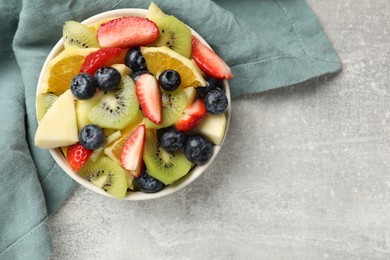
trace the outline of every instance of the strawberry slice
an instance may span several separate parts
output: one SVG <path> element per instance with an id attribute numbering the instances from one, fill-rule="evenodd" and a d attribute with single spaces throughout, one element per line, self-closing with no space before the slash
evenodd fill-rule
<path id="1" fill-rule="evenodd" d="M 190 105 L 184 110 L 184 113 L 179 119 L 176 126 L 179 131 L 186 131 L 190 130 L 198 125 L 202 120 L 206 114 L 206 107 L 202 99 L 197 99 Z"/>
<path id="2" fill-rule="evenodd" d="M 90 156 L 93 152 L 93 150 L 87 149 L 84 147 L 78 142 L 76 144 L 69 146 L 66 157 L 73 171 L 78 172 L 86 162 Z"/>
<path id="3" fill-rule="evenodd" d="M 157 79 L 153 75 L 147 74 L 142 74 L 136 82 L 136 94 L 140 104 L 143 114 L 153 122 L 156 124 L 160 124 L 162 121 L 162 99 L 159 85 Z"/>
<path id="4" fill-rule="evenodd" d="M 81 72 L 85 72 L 93 76 L 96 71 L 100 68 L 104 66 L 108 66 L 112 64 L 117 63 L 118 58 L 120 61 L 122 55 L 125 51 L 120 48 L 102 48 L 98 50 L 87 55 L 81 68 Z"/>
<path id="5" fill-rule="evenodd" d="M 155 23 L 145 18 L 138 17 L 132 16 L 127 17 L 123 17 L 111 20 L 101 25 L 98 30 L 97 36 L 100 46 L 105 47 L 111 47 L 128 48 L 138 46 L 148 45 L 154 42 L 158 39 L 159 35 L 159 29 Z"/>
<path id="6" fill-rule="evenodd" d="M 207 74 L 213 77 L 220 79 L 229 79 L 233 77 L 231 70 L 225 62 L 213 51 L 205 45 L 198 39 L 192 35 L 192 55 L 193 59 L 199 67 Z"/>
<path id="7" fill-rule="evenodd" d="M 126 141 L 123 147 L 121 154 L 120 160 L 123 167 L 131 173 L 134 177 L 138 177 L 141 173 L 141 171 L 143 164 L 143 154 L 145 141 L 146 131 L 145 125 L 141 124 L 132 133 Z"/>

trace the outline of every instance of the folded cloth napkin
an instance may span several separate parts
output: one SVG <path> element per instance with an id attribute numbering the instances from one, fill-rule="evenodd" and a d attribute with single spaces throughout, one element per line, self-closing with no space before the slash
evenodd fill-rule
<path id="1" fill-rule="evenodd" d="M 63 23 L 67 20 L 81 21 L 91 16 L 104 11 L 122 8 L 147 8 L 150 2 L 141 0 L 103 1 L 105 0 L 58 0 L 54 2 L 46 0 L 20 0 L 12 1 L 0 0 L 0 112 L 0 160 L 0 205 L 1 209 L 0 222 L 0 259 L 46 259 L 53 250 L 47 216 L 57 210 L 75 187 L 75 183 L 57 166 L 47 151 L 34 147 L 33 140 L 37 125 L 35 110 L 35 95 L 38 76 L 45 59 L 51 49 L 61 36 Z M 202 35 L 231 68 L 235 77 L 230 82 L 233 96 L 257 92 L 298 83 L 317 76 L 338 71 L 342 68 L 336 53 L 323 31 L 311 9 L 303 0 L 245 0 L 241 1 L 225 0 L 202 0 L 196 1 L 154 0 L 166 13 L 175 15 Z"/>

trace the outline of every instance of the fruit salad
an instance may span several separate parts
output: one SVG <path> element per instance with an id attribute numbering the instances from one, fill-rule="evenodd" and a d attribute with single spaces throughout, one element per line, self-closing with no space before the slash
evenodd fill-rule
<path id="1" fill-rule="evenodd" d="M 48 63 L 42 83 L 37 92 L 37 116 L 39 123 L 35 137 L 35 145 L 43 149 L 60 149 L 67 162 L 73 171 L 112 196 L 120 199 L 132 192 L 156 193 L 187 175 L 193 168 L 207 163 L 213 155 L 215 145 L 220 145 L 226 132 L 228 99 L 226 94 L 224 81 L 233 77 L 230 69 L 220 57 L 193 34 L 187 25 L 172 15 L 167 15 L 152 2 L 145 17 L 127 16 L 108 19 L 95 24 L 87 25 L 74 21 L 67 21 L 63 28 L 63 50 Z"/>

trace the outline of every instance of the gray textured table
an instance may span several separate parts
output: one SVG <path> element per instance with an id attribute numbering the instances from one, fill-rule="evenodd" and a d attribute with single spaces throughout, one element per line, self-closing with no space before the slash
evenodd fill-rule
<path id="1" fill-rule="evenodd" d="M 238 99 L 233 102 L 234 109 L 229 135 L 217 161 L 209 171 L 188 187 L 175 194 L 155 201 L 121 202 L 106 198 L 79 187 L 60 210 L 50 220 L 54 239 L 55 253 L 51 259 L 225 259 L 390 259 L 390 57 L 390 5 L 388 0 L 367 1 L 361 0 L 334 0 L 322 1 L 308 0 L 339 53 L 344 65 L 344 71 L 335 77 L 321 78 L 299 85 Z"/>

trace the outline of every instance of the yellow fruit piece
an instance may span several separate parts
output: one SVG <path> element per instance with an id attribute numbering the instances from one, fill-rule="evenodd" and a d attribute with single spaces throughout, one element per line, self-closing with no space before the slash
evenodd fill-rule
<path id="1" fill-rule="evenodd" d="M 67 90 L 64 94 L 59 97 L 50 108 L 39 123 L 35 136 L 35 145 L 43 149 L 49 149 L 63 146 L 67 146 L 75 143 L 78 141 L 78 137 L 76 117 L 74 101 L 73 95 L 71 90 Z"/>
<path id="2" fill-rule="evenodd" d="M 112 67 L 118 70 L 118 71 L 121 75 L 123 78 L 123 76 L 132 74 L 132 70 L 124 64 L 114 64 L 110 66 Z"/>
<path id="3" fill-rule="evenodd" d="M 210 139 L 211 142 L 217 145 L 219 145 L 222 141 L 225 135 L 226 128 L 226 124 L 227 122 L 225 114 L 220 114 L 216 115 L 206 114 L 206 116 L 204 117 L 199 125 L 190 132 L 197 133 L 199 133 L 205 136 Z"/>
<path id="4" fill-rule="evenodd" d="M 41 87 L 41 93 L 54 92 L 52 93 L 61 94 L 69 89 L 72 79 L 79 73 L 86 56 L 92 52 L 98 50 L 95 48 L 82 49 L 80 48 L 68 48 L 62 52 L 49 62 L 43 83 Z"/>
<path id="5" fill-rule="evenodd" d="M 180 87 L 184 88 L 191 87 L 195 87 L 206 86 L 206 82 L 203 77 L 201 70 L 197 66 L 193 60 L 188 59 L 174 51 L 166 46 L 162 46 L 160 47 L 141 47 L 141 51 L 146 61 L 148 69 L 155 75 L 158 76 L 163 71 L 167 69 L 171 69 L 175 70 L 180 74 L 181 78 L 181 83 Z"/>
<path id="6" fill-rule="evenodd" d="M 108 157 L 109 157 L 115 162 L 120 165 L 121 165 L 120 158 L 124 143 L 138 125 L 142 123 L 144 121 L 144 117 L 141 111 L 139 111 L 139 112 L 135 119 L 134 118 L 134 123 L 129 125 L 125 129 L 121 130 L 121 137 L 109 145 L 104 149 L 104 151 Z"/>

